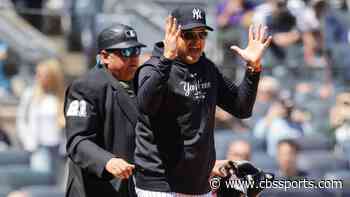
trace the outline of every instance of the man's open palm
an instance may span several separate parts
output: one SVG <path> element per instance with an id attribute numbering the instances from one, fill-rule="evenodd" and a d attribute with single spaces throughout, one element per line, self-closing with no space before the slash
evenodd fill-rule
<path id="1" fill-rule="evenodd" d="M 231 46 L 232 51 L 233 50 L 241 56 L 244 60 L 250 64 L 250 65 L 255 67 L 260 66 L 261 59 L 266 49 L 267 49 L 271 42 L 272 38 L 271 36 L 267 37 L 267 26 L 260 25 L 256 26 L 251 25 L 249 28 L 248 44 L 246 48 L 242 49 L 237 46 Z"/>

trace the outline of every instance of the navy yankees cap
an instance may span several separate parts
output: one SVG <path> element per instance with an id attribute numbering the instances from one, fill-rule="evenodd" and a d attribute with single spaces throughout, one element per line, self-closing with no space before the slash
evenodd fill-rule
<path id="1" fill-rule="evenodd" d="M 147 46 L 143 44 L 139 42 L 138 43 L 137 35 L 135 30 L 129 26 L 121 24 L 114 24 L 114 25 L 107 28 L 102 31 L 98 36 L 98 42 L 97 40 L 98 50 L 100 51 L 104 49 L 120 49 L 134 47 L 145 47 Z"/>
<path id="2" fill-rule="evenodd" d="M 183 30 L 189 30 L 198 27 L 204 27 L 209 30 L 213 32 L 213 28 L 212 28 L 206 24 L 206 19 L 205 12 L 203 9 L 196 7 L 179 7 L 181 8 L 176 8 L 176 9 L 172 11 L 171 15 L 176 18 L 178 24 L 181 25 Z"/>

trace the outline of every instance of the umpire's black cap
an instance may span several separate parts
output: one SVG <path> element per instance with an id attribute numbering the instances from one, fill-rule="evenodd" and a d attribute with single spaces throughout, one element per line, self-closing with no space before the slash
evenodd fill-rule
<path id="1" fill-rule="evenodd" d="M 147 46 L 143 44 L 139 42 L 138 43 L 136 31 L 132 28 L 129 26 L 121 24 L 113 24 L 115 25 L 109 27 L 105 29 L 98 35 L 98 39 L 97 43 L 99 52 L 100 51 L 106 49 L 120 49 L 134 47 L 145 47 Z"/>
<path id="2" fill-rule="evenodd" d="M 213 28 L 212 28 L 206 24 L 206 15 L 204 10 L 200 8 L 196 7 L 179 7 L 181 8 L 177 8 L 171 12 L 171 15 L 176 18 L 178 24 L 181 25 L 182 30 L 189 30 L 198 27 L 204 27 L 209 30 L 213 32 Z"/>

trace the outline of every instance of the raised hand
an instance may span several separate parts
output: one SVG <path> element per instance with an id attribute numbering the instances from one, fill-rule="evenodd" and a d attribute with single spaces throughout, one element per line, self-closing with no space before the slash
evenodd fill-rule
<path id="1" fill-rule="evenodd" d="M 256 26 L 251 25 L 249 28 L 248 44 L 246 48 L 242 49 L 237 46 L 231 46 L 231 49 L 237 53 L 247 62 L 249 66 L 251 66 L 255 69 L 260 70 L 261 68 L 261 60 L 264 53 L 270 44 L 272 39 L 272 35 L 266 38 L 267 26 L 260 25 Z"/>
<path id="2" fill-rule="evenodd" d="M 181 26 L 178 26 L 175 18 L 171 16 L 168 16 L 166 20 L 165 33 L 165 38 L 163 42 L 164 44 L 164 51 L 163 53 L 164 57 L 168 58 L 169 59 L 174 59 L 176 58 L 178 54 L 177 53 L 178 50 L 177 41 L 180 35 L 181 31 Z"/>

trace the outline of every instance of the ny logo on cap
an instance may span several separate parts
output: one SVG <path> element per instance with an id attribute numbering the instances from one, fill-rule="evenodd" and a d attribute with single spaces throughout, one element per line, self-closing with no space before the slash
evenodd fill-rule
<path id="1" fill-rule="evenodd" d="M 197 20 L 199 19 L 202 19 L 201 12 L 201 10 L 197 8 L 195 8 L 192 10 L 193 18 Z"/>
<path id="2" fill-rule="evenodd" d="M 129 30 L 125 31 L 125 34 L 127 38 L 132 38 L 136 37 L 136 32 L 133 30 Z"/>

